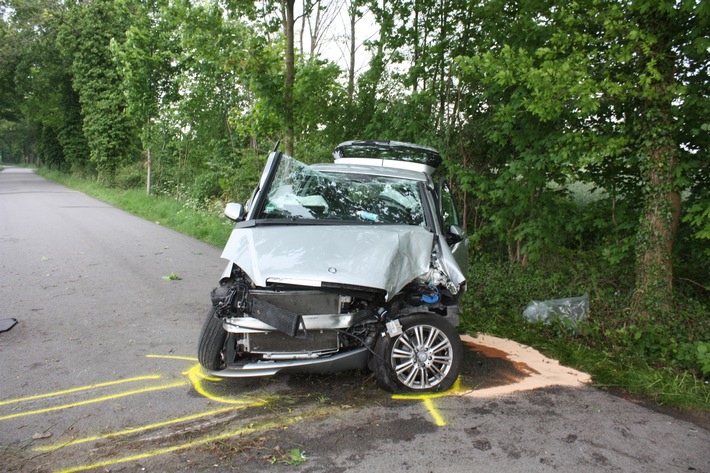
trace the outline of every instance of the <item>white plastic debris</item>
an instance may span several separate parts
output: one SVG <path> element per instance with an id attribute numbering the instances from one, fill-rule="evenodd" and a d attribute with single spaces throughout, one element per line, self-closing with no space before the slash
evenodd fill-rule
<path id="1" fill-rule="evenodd" d="M 542 321 L 548 324 L 550 320 L 559 320 L 571 327 L 577 327 L 579 323 L 585 319 L 589 310 L 589 298 L 588 294 L 581 295 L 583 296 L 543 301 L 531 301 L 523 312 L 523 316 L 527 321 L 534 322 Z"/>

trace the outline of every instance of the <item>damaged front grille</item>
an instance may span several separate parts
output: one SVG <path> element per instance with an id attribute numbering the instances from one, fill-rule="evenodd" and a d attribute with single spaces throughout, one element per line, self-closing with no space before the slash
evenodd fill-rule
<path id="1" fill-rule="evenodd" d="M 274 332 L 245 334 L 241 340 L 245 350 L 251 353 L 260 354 L 266 359 L 289 359 L 317 357 L 327 353 L 337 352 L 340 347 L 338 333 L 334 331 L 310 331 L 305 339 L 290 337 L 282 333 Z"/>
<path id="2" fill-rule="evenodd" d="M 302 315 L 283 308 L 260 299 L 254 296 L 251 303 L 251 316 L 267 324 L 290 337 L 296 337 L 300 329 L 301 332 L 299 338 L 305 338 L 305 327 L 303 321 Z"/>

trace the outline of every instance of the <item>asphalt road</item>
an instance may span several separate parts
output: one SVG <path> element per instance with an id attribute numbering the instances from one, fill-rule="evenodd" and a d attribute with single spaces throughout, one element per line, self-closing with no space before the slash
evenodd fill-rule
<path id="1" fill-rule="evenodd" d="M 489 337 L 467 339 L 462 377 L 453 390 L 436 396 L 398 397 L 379 390 L 369 373 L 345 373 L 329 376 L 287 376 L 250 380 L 215 380 L 206 378 L 195 361 L 196 341 L 209 304 L 209 292 L 221 273 L 220 250 L 134 216 L 21 169 L 9 168 L 0 173 L 0 319 L 17 318 L 17 325 L 0 335 L 0 471 L 176 471 L 431 472 L 541 472 L 545 471 L 614 472 L 710 471 L 710 432 L 703 427 L 653 411 L 585 384 L 585 375 L 563 367 L 524 347 Z"/>

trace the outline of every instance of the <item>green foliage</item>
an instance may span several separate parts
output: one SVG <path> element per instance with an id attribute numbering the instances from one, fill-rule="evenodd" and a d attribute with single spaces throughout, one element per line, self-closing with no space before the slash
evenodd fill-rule
<path id="1" fill-rule="evenodd" d="M 693 237 L 699 240 L 710 240 L 710 200 L 706 200 L 695 204 L 688 210 L 683 222 L 689 223 L 695 230 Z M 706 245 L 705 254 L 710 257 L 710 245 Z"/>
<path id="2" fill-rule="evenodd" d="M 96 167 L 100 181 L 113 184 L 116 172 L 122 165 L 130 161 L 134 153 L 134 132 L 131 121 L 125 112 L 126 106 L 125 97 L 121 88 L 121 77 L 114 61 L 110 48 L 111 38 L 121 38 L 125 33 L 125 25 L 119 24 L 113 1 L 103 0 L 97 0 L 90 2 L 73 5 L 67 13 L 66 22 L 62 24 L 58 40 L 64 56 L 70 61 L 73 78 L 72 85 L 78 94 L 82 109 L 84 134 L 87 140 L 91 161 Z"/>
<path id="3" fill-rule="evenodd" d="M 710 342 L 697 342 L 694 346 L 694 354 L 696 357 L 701 370 L 705 377 L 710 377 Z"/>
<path id="4" fill-rule="evenodd" d="M 209 172 L 204 172 L 195 177 L 194 183 L 190 187 L 190 194 L 192 198 L 199 202 L 204 202 L 221 195 L 223 191 L 220 185 L 220 172 L 216 171 Z"/>
<path id="5" fill-rule="evenodd" d="M 710 305 L 707 296 L 700 300 L 680 295 L 675 299 L 673 315 L 639 318 L 628 309 L 633 296 L 634 275 L 632 266 L 609 266 L 595 251 L 566 251 L 544 258 L 534 267 L 524 270 L 520 266 L 484 257 L 472 264 L 468 279 L 469 289 L 464 301 L 465 312 L 464 325 L 469 331 L 479 331 L 511 337 L 526 342 L 540 343 L 541 338 L 561 339 L 570 344 L 581 344 L 594 350 L 619 363 L 629 358 L 653 366 L 685 370 L 700 376 L 707 376 L 707 359 L 704 347 L 710 342 L 710 320 L 707 316 Z M 587 292 L 590 297 L 590 311 L 586 320 L 577 331 L 571 331 L 563 324 L 532 324 L 525 322 L 522 316 L 523 310 L 530 300 L 546 300 L 577 296 Z"/>
<path id="6" fill-rule="evenodd" d="M 269 458 L 270 464 L 299 465 L 307 461 L 307 457 L 303 451 L 297 448 L 294 448 L 287 451 L 282 450 L 280 447 L 275 447 L 273 455 Z"/>
<path id="7" fill-rule="evenodd" d="M 230 201 L 239 202 L 245 204 L 249 198 L 259 179 L 263 170 L 266 160 L 266 156 L 246 149 L 239 157 L 239 159 L 231 166 L 222 168 L 219 174 L 219 183 L 225 199 Z"/>
<path id="8" fill-rule="evenodd" d="M 706 10 L 691 2 L 679 2 L 669 8 L 658 8 L 657 3 L 644 1 L 625 2 L 589 0 L 551 7 L 547 2 L 523 2 L 518 9 L 506 8 L 505 2 L 487 2 L 477 8 L 484 21 L 473 49 L 457 59 L 459 77 L 471 98 L 464 104 L 466 113 L 472 120 L 470 142 L 477 153 L 466 163 L 452 166 L 461 178 L 461 189 L 475 196 L 492 235 L 503 241 L 516 241 L 516 260 L 537 256 L 560 242 L 547 239 L 552 226 L 543 224 L 546 213 L 555 215 L 560 201 L 548 197 L 556 184 L 563 187 L 581 178 L 606 191 L 611 200 L 610 216 L 594 220 L 613 231 L 605 238 L 607 259 L 618 262 L 633 258 L 636 266 L 636 291 L 631 309 L 647 316 L 669 310 L 672 304 L 672 242 L 675 237 L 679 208 L 678 192 L 691 181 L 708 141 L 698 139 L 705 119 L 696 113 L 707 108 L 709 99 L 695 76 L 707 77 L 707 67 L 687 43 L 699 38 L 708 20 Z M 637 212 L 638 220 L 617 220 L 617 202 L 641 202 L 642 209 L 626 203 L 627 217 Z M 556 221 L 562 229 L 564 213 Z"/>
<path id="9" fill-rule="evenodd" d="M 115 179 L 115 187 L 127 190 L 140 188 L 144 185 L 145 179 L 145 171 L 143 163 L 135 163 L 130 165 L 125 166 L 118 170 Z"/>

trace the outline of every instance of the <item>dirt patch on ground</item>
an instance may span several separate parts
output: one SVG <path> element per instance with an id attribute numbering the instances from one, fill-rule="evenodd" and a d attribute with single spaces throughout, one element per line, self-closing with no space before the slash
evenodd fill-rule
<path id="1" fill-rule="evenodd" d="M 558 361 L 546 357 L 536 350 L 513 341 L 487 335 L 480 335 L 474 338 L 464 335 L 462 340 L 469 349 L 491 359 L 502 359 L 507 361 L 518 375 L 508 383 L 491 387 L 468 392 L 464 395 L 475 397 L 482 397 L 497 396 L 555 385 L 560 386 L 580 386 L 591 382 L 591 375 L 561 365 Z"/>

